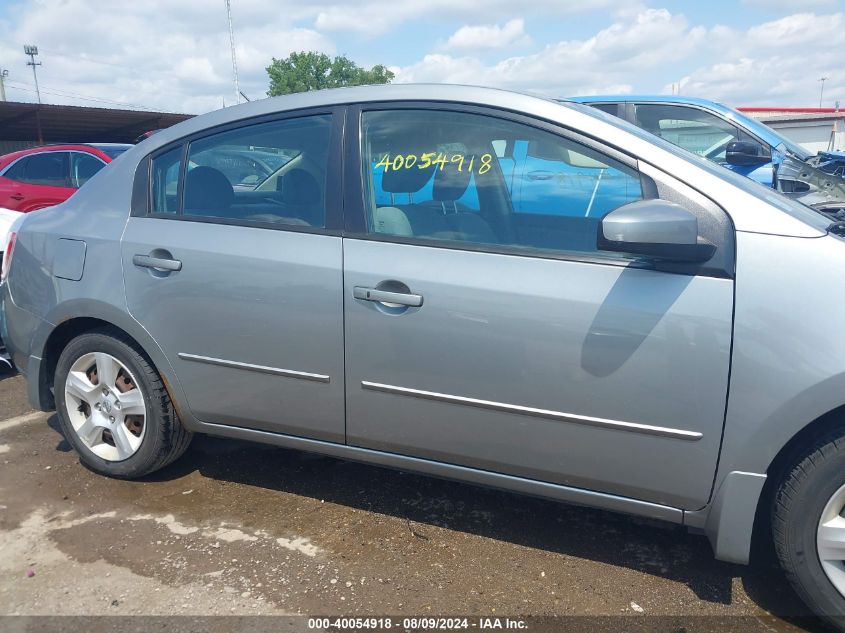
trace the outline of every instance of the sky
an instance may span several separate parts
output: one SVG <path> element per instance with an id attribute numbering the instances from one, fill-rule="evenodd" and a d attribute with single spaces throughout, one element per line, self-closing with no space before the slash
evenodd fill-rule
<path id="1" fill-rule="evenodd" d="M 252 100 L 267 96 L 267 64 L 294 51 L 312 50 L 345 55 L 362 66 L 384 64 L 396 74 L 394 82 L 437 82 L 492 86 L 556 97 L 584 94 L 680 92 L 738 106 L 818 106 L 824 76 L 824 106 L 845 105 L 845 70 L 841 61 L 845 42 L 845 0 L 710 0 L 702 2 L 619 0 L 344 0 L 231 0 L 241 92 Z M 24 44 L 38 45 L 38 78 L 43 102 L 193 113 L 207 112 L 235 102 L 225 0 L 0 0 L 0 70 L 7 69 L 6 92 L 9 101 L 36 101 L 32 71 L 23 50 Z"/>

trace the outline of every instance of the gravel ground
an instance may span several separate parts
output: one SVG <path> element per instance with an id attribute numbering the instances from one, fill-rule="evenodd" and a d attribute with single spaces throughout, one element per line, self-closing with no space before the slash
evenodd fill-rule
<path id="1" fill-rule="evenodd" d="M 197 437 L 185 457 L 164 471 L 137 482 L 105 479 L 84 469 L 59 431 L 55 415 L 32 412 L 26 404 L 22 377 L 0 375 L 0 615 L 274 615 L 297 614 L 376 615 L 629 615 L 632 623 L 648 616 L 745 616 L 743 628 L 774 631 L 822 630 L 800 618 L 806 613 L 780 572 L 769 563 L 744 568 L 715 561 L 706 539 L 675 526 L 312 455 L 230 440 Z"/>

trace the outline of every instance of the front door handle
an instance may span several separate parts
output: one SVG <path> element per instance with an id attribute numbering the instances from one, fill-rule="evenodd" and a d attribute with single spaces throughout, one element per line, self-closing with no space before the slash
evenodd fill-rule
<path id="1" fill-rule="evenodd" d="M 182 262 L 178 260 L 153 257 L 148 255 L 137 254 L 133 256 L 133 264 L 136 266 L 155 269 L 161 271 L 166 271 L 173 272 L 181 270 L 182 266 Z"/>
<path id="2" fill-rule="evenodd" d="M 10 198 L 14 200 L 19 201 L 23 200 L 25 196 L 19 193 L 15 193 L 15 194 L 10 195 Z"/>
<path id="3" fill-rule="evenodd" d="M 353 289 L 353 297 L 361 300 L 414 307 L 420 307 L 423 303 L 423 299 L 422 295 L 409 293 L 385 291 L 374 288 L 355 286 Z"/>

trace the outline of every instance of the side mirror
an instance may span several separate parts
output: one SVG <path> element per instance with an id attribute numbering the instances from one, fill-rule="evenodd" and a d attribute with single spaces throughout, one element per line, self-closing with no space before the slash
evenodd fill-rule
<path id="1" fill-rule="evenodd" d="M 726 162 L 731 165 L 740 166 L 749 166 L 765 164 L 771 160 L 771 156 L 759 143 L 747 141 L 734 141 L 729 143 L 726 148 Z"/>
<path id="2" fill-rule="evenodd" d="M 716 250 L 714 245 L 699 237 L 697 217 L 679 205 L 663 200 L 649 198 L 624 205 L 607 214 L 599 223 L 597 246 L 600 250 L 642 255 L 665 261 L 684 262 L 703 262 L 709 260 Z"/>

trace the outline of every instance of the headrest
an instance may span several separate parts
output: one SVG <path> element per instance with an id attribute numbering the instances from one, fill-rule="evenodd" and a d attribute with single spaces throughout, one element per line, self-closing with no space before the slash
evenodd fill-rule
<path id="1" fill-rule="evenodd" d="M 457 163 L 447 163 L 437 170 L 435 175 L 433 187 L 433 199 L 442 202 L 454 202 L 461 198 L 464 194 L 469 184 L 471 173 L 468 169 L 463 169 L 459 171 Z"/>
<path id="2" fill-rule="evenodd" d="M 311 173 L 304 169 L 299 168 L 295 168 L 277 178 L 276 185 L 276 190 L 282 194 L 282 198 L 285 203 L 305 205 L 312 204 L 319 204 L 321 197 L 321 188 L 317 180 Z"/>
<path id="3" fill-rule="evenodd" d="M 390 169 L 382 172 L 381 188 L 384 192 L 391 193 L 401 193 L 405 194 L 418 192 L 430 180 L 433 166 L 421 170 L 417 165 L 410 168 Z"/>
<path id="4" fill-rule="evenodd" d="M 196 210 L 225 208 L 231 205 L 234 198 L 234 191 L 232 185 L 222 172 L 214 168 L 206 166 L 197 166 L 187 172 L 185 179 L 185 185 L 184 206 L 186 210 Z"/>

